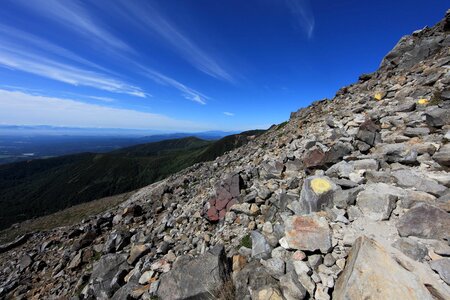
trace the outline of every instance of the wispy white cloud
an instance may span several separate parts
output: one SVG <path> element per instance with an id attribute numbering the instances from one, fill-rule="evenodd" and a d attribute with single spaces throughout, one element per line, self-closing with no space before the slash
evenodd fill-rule
<path id="1" fill-rule="evenodd" d="M 223 112 L 223 114 L 227 116 L 232 116 L 230 117 L 235 116 L 235 114 L 230 112 Z"/>
<path id="2" fill-rule="evenodd" d="M 101 101 L 106 102 L 114 102 L 117 100 L 107 97 L 92 96 L 88 96 L 88 98 Z"/>
<path id="3" fill-rule="evenodd" d="M 118 128 L 148 129 L 163 130 L 178 130 L 182 129 L 186 131 L 201 130 L 209 129 L 208 127 L 194 122 L 174 119 L 164 115 L 110 107 L 106 106 L 90 104 L 74 100 L 42 96 L 28 94 L 20 91 L 11 91 L 0 89 L 0 124 L 33 125 L 47 125 L 58 126 L 81 127 Z"/>
<path id="4" fill-rule="evenodd" d="M 0 66 L 6 67 L 12 69 L 26 72 L 77 86 L 86 86 L 117 93 L 121 93 L 139 97 L 146 97 L 145 92 L 138 87 L 126 83 L 99 72 L 94 72 L 77 66 L 62 62 L 43 56 L 42 51 L 40 52 L 35 49 L 28 49 L 23 46 L 10 41 L 2 36 L 0 36 Z M 60 52 L 70 56 L 70 52 Z"/>
<path id="5" fill-rule="evenodd" d="M 205 105 L 207 100 L 211 98 L 187 86 L 172 78 L 153 70 L 140 65 L 138 65 L 142 70 L 146 76 L 154 81 L 159 84 L 172 87 L 182 92 L 183 97 L 189 100 L 196 102 L 200 104 Z"/>
<path id="6" fill-rule="evenodd" d="M 14 3 L 18 3 L 24 7 L 37 13 L 43 17 L 50 19 L 86 38 L 97 45 L 107 45 L 103 48 L 113 47 L 112 48 L 131 52 L 135 51 L 131 47 L 113 34 L 106 28 L 104 24 L 100 24 L 97 18 L 91 16 L 84 7 L 84 4 L 76 0 L 68 0 L 64 1 L 56 0 L 35 0 L 31 1 L 25 0 L 15 0 Z"/>
<path id="7" fill-rule="evenodd" d="M 143 25 L 156 33 L 165 41 L 169 44 L 191 64 L 199 70 L 215 78 L 231 82 L 235 82 L 233 76 L 214 58 L 205 51 L 171 22 L 158 10 L 147 2 L 141 2 L 125 0 L 121 2 L 121 6 L 127 13 L 122 14 L 131 20 L 129 21 Z"/>
<path id="8" fill-rule="evenodd" d="M 109 70 L 78 55 L 67 49 L 34 35 L 29 33 L 0 23 L 0 43 L 4 45 L 7 44 L 11 45 L 16 49 L 20 48 L 21 51 L 32 51 L 35 53 L 41 53 L 41 55 L 46 56 L 50 54 L 59 58 L 67 60 L 71 62 L 81 64 L 88 67 L 93 68 L 109 73 L 114 73 Z"/>
<path id="9" fill-rule="evenodd" d="M 310 6 L 309 0 L 285 0 L 286 3 L 291 12 L 294 16 L 299 27 L 304 30 L 309 39 L 313 34 L 315 26 L 315 19 L 314 15 Z"/>

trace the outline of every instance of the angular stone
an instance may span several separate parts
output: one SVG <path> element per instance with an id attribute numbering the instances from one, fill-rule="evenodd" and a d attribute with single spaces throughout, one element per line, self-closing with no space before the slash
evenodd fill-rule
<path id="1" fill-rule="evenodd" d="M 259 290 L 253 293 L 252 298 L 252 300 L 283 300 L 283 299 L 280 292 L 277 288 L 269 287 L 264 287 Z"/>
<path id="2" fill-rule="evenodd" d="M 438 152 L 437 152 L 433 155 L 433 159 L 439 163 L 440 164 L 444 166 L 450 167 L 450 143 L 446 144 L 441 147 Z"/>
<path id="3" fill-rule="evenodd" d="M 430 266 L 433 270 L 437 272 L 443 281 L 450 285 L 450 259 L 448 258 L 442 258 L 444 259 L 435 260 L 430 262 Z"/>
<path id="4" fill-rule="evenodd" d="M 94 264 L 92 273 L 91 278 L 91 282 L 93 291 L 96 297 L 102 299 L 107 299 L 111 297 L 118 288 L 118 285 L 110 285 L 113 279 L 121 270 L 125 270 L 129 268 L 126 262 L 126 255 L 122 254 L 109 254 L 102 256 L 98 262 Z"/>
<path id="5" fill-rule="evenodd" d="M 289 248 L 294 249 L 312 251 L 320 250 L 323 253 L 327 253 L 331 248 L 331 232 L 328 223 L 324 217 L 321 217 L 316 214 L 301 216 L 294 216 L 288 217 L 285 221 L 285 240 Z"/>
<path id="6" fill-rule="evenodd" d="M 354 205 L 358 194 L 363 190 L 363 186 L 357 186 L 357 187 L 345 190 L 337 190 L 334 194 L 333 200 L 333 204 L 338 208 L 341 208 L 345 209 L 346 208 L 350 205 Z"/>
<path id="7" fill-rule="evenodd" d="M 430 132 L 430 130 L 428 128 L 424 127 L 417 127 L 413 128 L 411 127 L 407 127 L 404 132 L 403 134 L 408 137 L 419 137 L 428 135 Z"/>
<path id="8" fill-rule="evenodd" d="M 127 262 L 131 265 L 132 265 L 141 257 L 146 254 L 150 251 L 150 245 L 144 244 L 138 244 L 140 245 L 135 245 L 131 248 L 129 258 L 128 256 Z"/>
<path id="9" fill-rule="evenodd" d="M 138 284 L 145 284 L 150 283 L 153 276 L 154 275 L 154 271 L 145 271 L 140 277 L 138 282 L 140 283 Z"/>
<path id="10" fill-rule="evenodd" d="M 406 212 L 399 220 L 396 225 L 399 234 L 403 237 L 410 236 L 414 236 L 422 238 L 443 239 L 450 237 L 450 215 L 442 209 L 426 204 L 419 204 Z"/>
<path id="11" fill-rule="evenodd" d="M 409 266 L 405 256 L 395 258 L 380 244 L 374 240 L 362 236 L 356 240 L 347 259 L 347 263 L 344 270 L 339 277 L 336 283 L 333 294 L 333 299 L 399 299 L 434 299 L 434 296 L 439 295 L 438 299 L 444 299 L 449 297 L 448 291 L 440 284 L 432 279 L 425 278 L 416 274 L 414 270 L 414 266 Z M 428 282 L 421 281 L 426 279 Z M 411 271 L 406 268 L 410 267 Z"/>
<path id="12" fill-rule="evenodd" d="M 271 276 L 267 271 L 264 266 L 257 261 L 250 261 L 241 271 L 234 275 L 233 281 L 235 285 L 235 299 L 239 299 L 245 295 L 247 295 L 249 291 L 256 291 L 262 288 L 269 286 L 278 286 L 278 281 Z"/>
<path id="13" fill-rule="evenodd" d="M 398 143 L 396 144 L 386 144 L 376 147 L 376 153 L 379 153 L 381 157 L 385 159 L 386 161 L 391 163 L 398 162 L 405 164 L 413 164 L 417 162 L 418 151 L 407 145 L 404 143 Z"/>
<path id="14" fill-rule="evenodd" d="M 397 170 L 392 172 L 392 176 L 393 175 L 397 181 L 398 186 L 403 187 L 409 187 L 407 188 L 413 187 L 420 191 L 426 192 L 436 196 L 442 195 L 447 189 L 445 186 L 439 184 L 435 181 L 431 179 L 427 178 L 423 175 L 417 172 L 409 170 L 403 169 L 401 170 Z"/>
<path id="15" fill-rule="evenodd" d="M 318 176 L 312 176 L 307 178 L 304 182 L 300 195 L 300 203 L 299 214 L 308 214 L 312 212 L 320 211 L 324 209 L 333 205 L 333 194 L 338 188 L 334 182 L 330 178 L 326 177 Z"/>
<path id="16" fill-rule="evenodd" d="M 266 259 L 270 257 L 272 249 L 265 237 L 260 233 L 257 231 L 252 231 L 251 233 L 252 245 L 252 257 L 256 259 Z"/>
<path id="17" fill-rule="evenodd" d="M 377 160 L 373 159 L 361 159 L 363 160 L 358 160 L 354 161 L 353 165 L 355 170 L 368 170 L 377 171 L 379 168 L 379 164 Z"/>
<path id="18" fill-rule="evenodd" d="M 307 293 L 305 287 L 298 281 L 297 276 L 292 272 L 290 272 L 285 275 L 281 277 L 280 278 L 280 286 L 283 296 L 286 300 L 295 300 L 299 299 L 300 300 L 305 298 Z"/>
<path id="19" fill-rule="evenodd" d="M 382 183 L 377 183 L 373 184 L 367 184 L 365 190 L 358 194 L 356 202 L 358 207 L 359 207 L 366 217 L 376 221 L 389 219 L 391 212 L 395 208 L 398 197 L 394 194 L 390 192 L 390 186 L 386 184 Z"/>
<path id="20" fill-rule="evenodd" d="M 427 256 L 428 252 L 428 250 L 426 246 L 419 243 L 418 242 L 411 239 L 405 238 L 400 238 L 392 244 L 393 247 L 399 250 L 406 255 L 412 259 L 416 260 L 417 261 L 423 261 L 426 256 Z"/>
<path id="21" fill-rule="evenodd" d="M 221 289 L 225 279 L 228 275 L 230 271 L 227 263 L 223 246 L 218 245 L 211 249 L 203 255 L 196 258 L 185 256 L 180 257 L 175 263 L 171 271 L 162 275 L 157 293 L 159 299 L 175 300 L 176 299 L 207 299 L 214 298 L 215 293 Z"/>
<path id="22" fill-rule="evenodd" d="M 267 272 L 276 278 L 278 278 L 283 275 L 285 274 L 286 266 L 285 262 L 280 258 L 272 258 L 265 260 L 261 260 L 261 264 L 263 264 L 266 268 Z"/>
<path id="23" fill-rule="evenodd" d="M 427 124 L 430 126 L 439 128 L 445 125 L 449 125 L 450 123 L 450 109 L 445 109 L 437 107 L 433 107 L 426 110 L 425 116 Z"/>
<path id="24" fill-rule="evenodd" d="M 357 135 L 355 136 L 360 140 L 371 146 L 374 146 L 378 141 L 379 143 L 380 136 L 378 132 L 376 131 L 379 131 L 379 126 L 375 124 L 372 120 L 369 119 L 365 121 L 360 125 Z"/>

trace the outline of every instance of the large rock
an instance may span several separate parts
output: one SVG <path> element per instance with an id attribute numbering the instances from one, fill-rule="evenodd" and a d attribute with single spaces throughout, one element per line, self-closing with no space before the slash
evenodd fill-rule
<path id="1" fill-rule="evenodd" d="M 312 176 L 307 178 L 304 182 L 300 195 L 300 207 L 295 213 L 302 214 L 308 214 L 312 212 L 317 212 L 322 210 L 333 205 L 333 194 L 338 188 L 334 182 L 329 179 L 331 178 L 320 176 Z"/>
<path id="2" fill-rule="evenodd" d="M 289 272 L 289 273 L 285 275 L 280 278 L 280 285 L 283 296 L 286 300 L 300 300 L 305 298 L 306 296 L 306 290 L 303 286 L 298 280 L 298 276 L 293 272 Z"/>
<path id="3" fill-rule="evenodd" d="M 339 162 L 344 156 L 352 152 L 352 147 L 348 143 L 338 142 L 330 147 L 330 149 L 324 152 L 322 149 L 318 148 L 313 149 L 308 152 L 304 156 L 303 161 L 305 168 L 319 168 L 335 163 Z"/>
<path id="4" fill-rule="evenodd" d="M 367 237 L 363 236 L 356 240 L 348 257 L 345 268 L 337 280 L 333 294 L 333 298 L 338 300 L 343 299 L 355 300 L 364 299 L 415 299 L 419 300 L 430 299 L 448 299 L 450 295 L 449 290 L 441 284 L 432 278 L 431 274 L 427 274 L 429 277 L 423 275 L 425 271 L 420 268 L 422 264 L 415 265 L 414 262 L 399 252 L 395 256 L 389 252 L 379 243 Z"/>
<path id="5" fill-rule="evenodd" d="M 407 238 L 400 238 L 392 244 L 393 247 L 399 250 L 406 255 L 412 259 L 413 259 L 417 261 L 423 261 L 427 254 L 428 254 L 428 250 L 426 246 L 414 240 Z"/>
<path id="6" fill-rule="evenodd" d="M 358 207 L 359 207 L 366 217 L 376 221 L 389 219 L 391 212 L 395 208 L 398 197 L 398 193 L 392 190 L 391 186 L 384 183 L 376 183 L 374 184 L 368 184 L 365 189 L 358 194 L 356 202 Z"/>
<path id="7" fill-rule="evenodd" d="M 188 299 L 210 299 L 221 289 L 223 284 L 227 277 L 230 270 L 228 265 L 223 246 L 218 245 L 211 249 L 206 253 L 200 257 L 194 258 L 187 256 L 180 257 L 174 264 L 171 271 L 162 275 L 157 293 L 159 299 L 169 300 Z"/>
<path id="8" fill-rule="evenodd" d="M 216 195 L 205 203 L 203 210 L 203 216 L 211 222 L 216 222 L 224 218 L 226 213 L 232 205 L 238 203 L 240 195 L 240 190 L 243 184 L 243 181 L 239 174 L 233 174 L 228 176 L 217 185 L 215 192 Z"/>
<path id="9" fill-rule="evenodd" d="M 252 257 L 256 259 L 266 259 L 270 257 L 272 249 L 266 239 L 262 234 L 257 231 L 252 231 L 251 233 L 252 245 Z"/>
<path id="10" fill-rule="evenodd" d="M 437 107 L 433 107 L 429 109 L 428 109 L 425 114 L 426 121 L 429 126 L 436 127 L 441 127 L 445 125 L 449 125 L 450 123 L 450 109 L 445 109 Z"/>
<path id="11" fill-rule="evenodd" d="M 285 236 L 280 243 L 283 247 L 285 241 L 288 248 L 293 249 L 312 251 L 320 250 L 323 253 L 327 253 L 331 248 L 331 232 L 328 223 L 324 217 L 321 217 L 316 214 L 301 216 L 294 216 L 288 217 L 285 221 Z"/>
<path id="12" fill-rule="evenodd" d="M 129 269 L 129 267 L 126 261 L 126 255 L 122 254 L 109 254 L 102 256 L 98 262 L 94 264 L 91 279 L 92 290 L 97 299 L 110 299 L 116 290 L 121 287 L 113 283 L 114 277 L 122 271 Z"/>
<path id="13" fill-rule="evenodd" d="M 430 205 L 421 203 L 408 211 L 400 218 L 396 226 L 400 236 L 414 236 L 422 238 L 439 239 L 444 239 L 450 237 L 450 216 L 446 211 Z"/>
<path id="14" fill-rule="evenodd" d="M 235 299 L 247 299 L 243 297 L 249 293 L 253 295 L 256 291 L 261 290 L 270 286 L 274 286 L 274 287 L 278 285 L 278 281 L 271 276 L 267 271 L 264 266 L 257 261 L 252 261 L 243 268 L 243 269 L 233 276 L 233 280 L 235 287 Z"/>
<path id="15" fill-rule="evenodd" d="M 369 119 L 367 119 L 361 124 L 357 133 L 356 137 L 360 140 L 371 146 L 373 146 L 380 141 L 379 126 Z"/>
<path id="16" fill-rule="evenodd" d="M 437 272 L 443 281 L 444 280 L 449 286 L 450 284 L 450 259 L 448 258 L 444 258 L 436 260 L 430 262 L 430 266 L 433 270 Z"/>
<path id="17" fill-rule="evenodd" d="M 450 144 L 445 144 L 445 145 L 441 147 L 441 149 L 433 155 L 433 159 L 439 163 L 440 164 L 444 166 L 450 167 Z"/>
<path id="18" fill-rule="evenodd" d="M 422 174 L 418 172 L 405 169 L 400 170 L 392 171 L 392 174 L 395 178 L 397 182 L 398 186 L 403 187 L 411 188 L 413 187 L 420 191 L 426 192 L 436 196 L 442 195 L 448 188 L 439 184 L 434 180 L 428 178 Z"/>

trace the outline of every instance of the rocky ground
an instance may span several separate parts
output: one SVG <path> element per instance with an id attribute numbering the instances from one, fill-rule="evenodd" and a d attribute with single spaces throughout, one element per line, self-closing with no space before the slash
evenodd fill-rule
<path id="1" fill-rule="evenodd" d="M 338 91 L 333 100 L 324 99 L 292 114 L 289 122 L 275 127 L 246 145 L 210 162 L 196 165 L 137 192 L 119 208 L 86 220 L 76 226 L 27 235 L 8 245 L 0 245 L 0 297 L 7 299 L 270 299 L 450 299 L 450 34 L 450 11 L 434 28 L 426 28 L 403 38 L 383 60 L 377 72 L 360 76 L 359 81 Z"/>

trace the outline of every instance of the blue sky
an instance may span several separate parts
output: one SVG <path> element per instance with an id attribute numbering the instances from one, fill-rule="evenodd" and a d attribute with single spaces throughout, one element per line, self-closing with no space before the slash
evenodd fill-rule
<path id="1" fill-rule="evenodd" d="M 400 37 L 427 25 L 432 26 L 442 18 L 448 6 L 444 1 L 383 1 L 229 0 L 225 1 L 189 0 L 140 1 L 136 0 L 92 1 L 64 0 L 3 0 L 0 14 L 0 124 L 69 126 L 74 127 L 129 128 L 169 131 L 238 130 L 264 128 L 288 119 L 289 113 L 318 99 L 331 98 L 339 87 L 355 82 L 360 74 L 376 70 L 382 58 L 396 43 Z"/>

